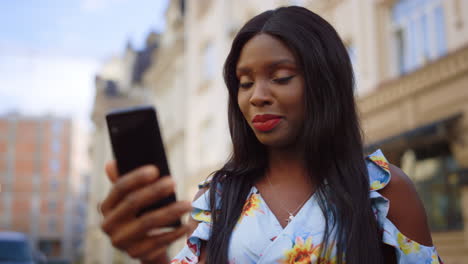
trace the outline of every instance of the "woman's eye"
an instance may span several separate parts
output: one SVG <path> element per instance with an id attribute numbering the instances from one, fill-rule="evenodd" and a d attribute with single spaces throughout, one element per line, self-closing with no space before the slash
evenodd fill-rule
<path id="1" fill-rule="evenodd" d="M 294 75 L 291 76 L 280 78 L 273 79 L 274 82 L 278 84 L 286 84 L 294 77 L 296 76 Z"/>
<path id="2" fill-rule="evenodd" d="M 253 84 L 253 82 L 243 82 L 245 83 L 241 83 L 239 84 L 240 88 L 250 88 Z"/>

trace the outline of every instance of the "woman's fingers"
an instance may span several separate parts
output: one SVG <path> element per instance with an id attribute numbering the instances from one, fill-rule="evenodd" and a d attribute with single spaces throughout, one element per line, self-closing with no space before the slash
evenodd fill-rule
<path id="1" fill-rule="evenodd" d="M 115 161 L 111 161 L 106 164 L 106 173 L 113 185 L 111 190 L 99 208 L 104 216 L 101 228 L 109 237 L 115 247 L 125 251 L 133 257 L 152 262 L 159 261 L 166 256 L 167 247 L 174 241 L 188 232 L 189 228 L 186 224 L 169 232 L 161 233 L 148 231 L 163 231 L 162 227 L 168 227 L 183 215 L 191 210 L 191 206 L 189 202 L 176 202 L 161 208 L 148 212 L 137 218 L 137 213 L 148 206 L 174 193 L 174 182 L 171 177 L 164 177 L 160 179 L 159 171 L 156 167 L 151 165 L 142 167 L 122 176 L 119 176 Z"/>
<path id="2" fill-rule="evenodd" d="M 126 219 L 132 218 L 136 216 L 137 212 L 153 203 L 162 199 L 168 196 L 174 192 L 174 181 L 169 177 L 165 177 L 145 187 L 126 195 L 124 199 L 117 204 L 106 216 L 102 224 L 102 229 L 107 233 L 111 233 L 115 227 L 116 224 Z"/>
<path id="3" fill-rule="evenodd" d="M 114 160 L 107 162 L 105 166 L 105 170 L 108 177 L 112 183 L 114 183 L 118 180 L 119 176 L 118 175 L 117 164 L 115 160 Z"/>
<path id="4" fill-rule="evenodd" d="M 167 253 L 167 252 L 168 246 L 164 247 L 157 248 L 153 250 L 147 255 L 141 258 L 144 262 L 144 263 L 148 263 L 150 260 L 152 264 L 153 263 L 161 263 L 161 258 L 165 256 Z"/>
<path id="5" fill-rule="evenodd" d="M 134 243 L 136 239 L 140 239 L 146 236 L 149 231 L 159 228 L 167 227 L 181 218 L 181 217 L 192 209 L 190 202 L 183 201 L 181 202 L 176 202 L 157 210 L 144 214 L 135 221 L 115 231 L 112 238 L 112 242 L 120 247 L 126 247 L 130 243 Z"/>
<path id="6" fill-rule="evenodd" d="M 133 243 L 131 247 L 127 249 L 127 253 L 134 258 L 145 259 L 149 259 L 150 261 L 151 254 L 154 254 L 155 249 L 161 248 L 165 248 L 173 242 L 187 233 L 190 227 L 184 225 L 170 232 L 165 233 L 157 236 L 152 236 L 142 240 L 138 243 Z"/>
<path id="7" fill-rule="evenodd" d="M 116 206 L 123 199 L 131 192 L 144 186 L 150 183 L 155 181 L 159 176 L 159 170 L 154 166 L 148 165 L 135 170 L 124 176 L 119 178 L 115 183 L 109 194 L 106 199 L 102 202 L 101 209 L 104 216 L 107 216 L 110 210 Z"/>

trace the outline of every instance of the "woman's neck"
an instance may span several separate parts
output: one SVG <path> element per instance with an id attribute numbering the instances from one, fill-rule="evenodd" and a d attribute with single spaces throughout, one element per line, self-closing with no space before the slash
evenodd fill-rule
<path id="1" fill-rule="evenodd" d="M 268 160 L 267 176 L 272 183 L 277 184 L 310 184 L 310 179 L 307 172 L 302 151 L 295 150 L 285 150 L 271 149 L 268 154 Z"/>

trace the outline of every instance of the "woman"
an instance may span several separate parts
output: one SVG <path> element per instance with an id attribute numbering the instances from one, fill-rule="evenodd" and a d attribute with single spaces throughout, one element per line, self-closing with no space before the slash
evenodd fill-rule
<path id="1" fill-rule="evenodd" d="M 189 204 L 182 201 L 138 218 L 134 216 L 138 209 L 173 192 L 173 185 L 168 178 L 156 182 L 158 174 L 156 168 L 146 167 L 118 179 L 114 163 L 107 165 L 108 175 L 114 183 L 113 189 L 102 205 L 104 217 L 102 228 L 110 237 L 114 245 L 144 262 L 167 263 L 166 249 L 169 244 L 186 232 L 190 234 L 187 244 L 171 263 L 336 263 L 359 264 L 392 263 L 440 263 L 432 242 L 423 207 L 408 177 L 398 168 L 388 163 L 379 151 L 364 159 L 360 130 L 353 95 L 353 77 L 352 68 L 346 49 L 333 27 L 320 17 L 304 8 L 291 6 L 265 12 L 248 21 L 235 37 L 224 67 L 224 76 L 229 94 L 228 115 L 233 152 L 228 162 L 210 180 L 203 184 L 193 203 L 192 217 L 188 225 L 169 233 L 147 236 L 149 230 L 164 226 L 191 209 Z"/>

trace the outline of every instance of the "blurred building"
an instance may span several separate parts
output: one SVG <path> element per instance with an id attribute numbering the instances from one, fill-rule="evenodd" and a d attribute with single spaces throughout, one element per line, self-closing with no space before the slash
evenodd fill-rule
<path id="1" fill-rule="evenodd" d="M 337 30 L 347 46 L 356 74 L 358 103 L 368 152 L 381 148 L 392 163 L 402 167 L 414 182 L 426 209 L 435 244 L 446 263 L 466 263 L 468 259 L 468 150 L 466 146 L 468 133 L 468 2 L 453 0 L 403 0 L 323 1 L 307 1 L 307 7 L 326 18 Z"/>
<path id="2" fill-rule="evenodd" d="M 49 116 L 39 117 L 29 117 L 15 114 L 0 117 L 0 181 L 2 185 L 0 196 L 0 229 L 24 232 L 30 236 L 35 247 L 43 252 L 49 259 L 73 261 L 79 254 L 85 219 L 85 197 L 79 193 L 78 187 L 85 172 L 82 162 L 75 163 L 74 156 L 85 143 L 75 139 L 82 132 L 69 119 Z"/>
<path id="3" fill-rule="evenodd" d="M 155 33 L 150 33 L 147 38 L 146 45 L 143 50 L 136 50 L 128 44 L 123 56 L 115 56 L 102 66 L 101 70 L 96 74 L 95 83 L 96 90 L 92 115 L 94 130 L 92 134 L 89 152 L 91 164 L 90 191 L 88 209 L 88 218 L 86 231 L 85 262 L 91 264 L 104 263 L 131 263 L 132 261 L 129 257 L 119 251 L 114 249 L 108 239 L 100 229 L 101 217 L 97 209 L 98 205 L 110 191 L 110 182 L 104 171 L 105 163 L 113 159 L 105 117 L 108 112 L 116 109 L 151 103 L 152 94 L 147 88 L 143 87 L 143 74 L 152 64 L 152 55 L 159 45 L 159 35 Z"/>
<path id="4" fill-rule="evenodd" d="M 176 191 L 178 199 L 192 199 L 185 190 L 191 185 L 187 180 L 186 162 L 187 158 L 187 139 L 186 134 L 188 133 L 186 123 L 189 120 L 187 116 L 187 96 L 188 88 L 186 82 L 186 64 L 185 47 L 186 49 L 184 20 L 185 14 L 185 0 L 178 0 L 176 1 L 170 1 L 165 14 L 166 28 L 161 36 L 159 48 L 152 54 L 154 63 L 150 66 L 144 74 L 143 80 L 144 86 L 148 88 L 152 94 L 151 101 L 156 107 L 160 128 L 168 158 L 171 175 L 177 183 L 176 187 Z M 182 239 L 170 249 L 170 255 L 176 254 L 183 244 L 185 239 Z"/>
<path id="5" fill-rule="evenodd" d="M 73 131 L 71 141 L 71 152 L 72 160 L 70 164 L 71 188 L 74 198 L 72 202 L 74 210 L 70 211 L 73 233 L 75 234 L 71 242 L 68 246 L 72 248 L 72 258 L 75 262 L 79 262 L 81 263 L 84 256 L 84 247 L 87 215 L 90 179 L 90 163 L 88 154 L 89 142 L 89 132 L 83 124 L 77 122 L 72 123 Z"/>

